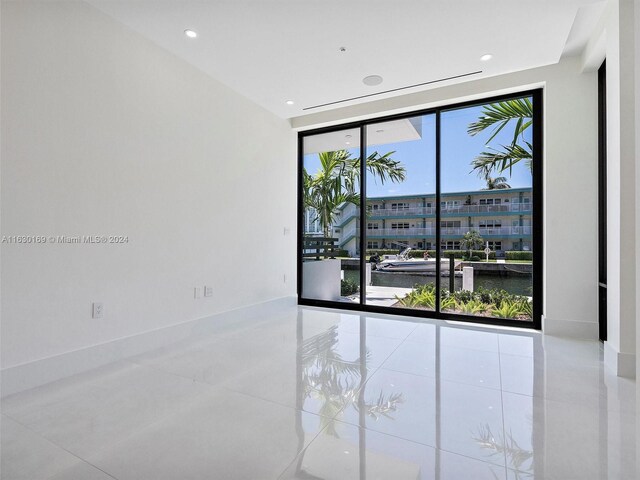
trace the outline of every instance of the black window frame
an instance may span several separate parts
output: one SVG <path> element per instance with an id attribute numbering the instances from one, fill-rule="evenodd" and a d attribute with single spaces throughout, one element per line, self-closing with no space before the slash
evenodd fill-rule
<path id="1" fill-rule="evenodd" d="M 298 197 L 297 254 L 297 291 L 298 305 L 423 318 L 517 327 L 541 330 L 543 310 L 543 245 L 544 239 L 543 196 L 544 192 L 543 177 L 543 123 L 544 119 L 543 102 L 544 88 L 539 88 L 502 95 L 492 96 L 470 101 L 459 102 L 392 115 L 383 116 L 298 132 L 298 178 L 297 193 Z M 360 263 L 360 303 L 355 303 L 302 298 L 302 251 L 304 228 L 304 214 L 302 192 L 302 174 L 304 166 L 304 137 L 357 128 L 360 132 L 361 211 L 366 211 L 366 127 L 372 124 L 427 115 L 435 115 L 436 185 L 436 205 L 440 205 L 441 125 L 440 113 L 454 110 L 531 96 L 533 105 L 533 130 L 532 134 L 533 156 L 532 189 L 533 201 L 531 202 L 533 263 L 532 270 L 533 317 L 531 321 L 474 316 L 440 311 L 439 301 L 434 311 L 370 305 L 365 303 L 366 286 L 365 271 L 366 257 L 361 255 Z M 366 252 L 366 216 L 361 214 L 359 223 L 361 234 L 359 240 L 359 252 Z M 440 209 L 436 209 L 436 257 L 441 259 L 440 224 Z M 438 298 L 441 281 L 436 283 L 436 298 Z"/>

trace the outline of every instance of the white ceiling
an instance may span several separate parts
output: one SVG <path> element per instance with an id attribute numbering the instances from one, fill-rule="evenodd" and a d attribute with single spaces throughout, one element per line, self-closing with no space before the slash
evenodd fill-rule
<path id="1" fill-rule="evenodd" d="M 121 22 L 279 116 L 289 118 L 370 100 L 366 98 L 310 110 L 304 108 L 482 70 L 481 74 L 447 82 L 462 81 L 556 63 L 567 48 L 567 54 L 579 53 L 599 15 L 603 1 L 589 0 L 262 0 L 200 1 L 184 0 L 87 0 L 92 4 Z M 375 87 L 363 85 L 362 78 L 373 73 L 382 76 L 385 82 Z M 443 85 L 437 83 L 373 97 L 377 99 Z M 199 32 L 198 39 L 189 39 L 182 33 L 186 28 Z M 490 62 L 481 62 L 479 58 L 487 52 L 495 56 Z M 295 102 L 293 106 L 286 105 L 287 99 Z"/>

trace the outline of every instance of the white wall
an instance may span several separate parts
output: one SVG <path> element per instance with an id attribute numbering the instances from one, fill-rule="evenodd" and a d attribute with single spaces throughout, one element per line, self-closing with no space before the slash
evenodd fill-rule
<path id="1" fill-rule="evenodd" d="M 584 64 L 596 68 L 606 57 L 607 75 L 607 229 L 607 336 L 604 359 L 607 366 L 619 375 L 631 377 L 635 376 L 636 332 L 635 321 L 637 312 L 636 301 L 636 263 L 638 259 L 636 252 L 637 209 L 636 166 L 635 73 L 634 0 L 609 0 L 604 14 L 583 55 Z"/>
<path id="2" fill-rule="evenodd" d="M 533 87 L 544 86 L 544 288 L 545 292 L 543 329 L 546 333 L 596 339 L 598 335 L 597 309 L 597 72 L 582 73 L 582 61 L 578 57 L 563 59 L 559 64 L 425 91 L 292 119 L 293 128 L 302 129 L 339 123 L 350 120 L 374 117 L 386 113 L 397 113 L 446 104 L 461 100 L 482 98 L 495 94 L 519 91 Z"/>
<path id="3" fill-rule="evenodd" d="M 636 196 L 636 261 L 636 298 L 640 298 L 640 164 L 639 166 L 640 158 L 640 0 L 635 0 L 634 24 L 635 44 L 635 56 L 634 60 L 635 70 L 635 84 L 634 88 L 635 94 L 635 122 L 636 172 L 635 190 Z M 640 347 L 640 309 L 636 308 L 636 353 Z M 637 411 L 640 412 L 640 382 L 638 382 L 638 393 L 637 397 L 638 407 Z M 636 355 L 636 373 L 640 371 L 640 355 Z M 637 420 L 638 422 L 638 432 L 640 435 L 640 415 Z M 640 442 L 637 442 L 638 453 L 640 454 Z"/>
<path id="4" fill-rule="evenodd" d="M 640 164 L 639 166 L 640 158 L 640 0 L 635 0 L 634 5 L 634 20 L 635 54 L 634 61 L 635 69 L 634 73 L 635 77 L 635 120 L 636 174 L 635 186 L 636 200 L 636 233 L 635 237 L 636 243 L 635 249 L 636 253 L 636 298 L 640 298 Z M 640 412 L 640 382 L 637 381 L 637 376 L 640 371 L 640 355 L 637 354 L 640 350 L 640 309 L 636 308 L 635 316 L 636 322 L 636 343 L 635 347 L 636 357 L 636 412 Z M 636 439 L 640 439 L 640 415 L 636 415 Z M 636 459 L 640 459 L 640 442 L 636 440 Z"/>
<path id="5" fill-rule="evenodd" d="M 608 226 L 607 230 L 608 264 L 608 329 L 605 350 L 605 362 L 617 372 L 626 376 L 633 376 L 635 371 L 636 259 L 635 241 L 636 227 L 635 147 L 634 56 L 634 17 L 632 0 L 610 2 L 612 6 L 606 25 L 607 93 L 607 150 Z"/>
<path id="6" fill-rule="evenodd" d="M 2 366 L 7 368 L 235 308 L 295 293 L 296 139 L 287 121 L 281 120 L 86 4 L 71 2 L 2 2 L 1 91 L 2 155 L 1 211 L 3 235 L 127 235 L 130 243 L 122 245 L 2 245 Z M 213 285 L 213 297 L 194 300 L 193 286 Z M 104 320 L 91 320 L 91 303 L 104 302 L 106 314 Z"/>

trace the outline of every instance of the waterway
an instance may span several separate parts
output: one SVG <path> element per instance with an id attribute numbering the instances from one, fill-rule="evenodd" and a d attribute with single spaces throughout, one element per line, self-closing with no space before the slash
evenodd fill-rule
<path id="1" fill-rule="evenodd" d="M 532 275 L 507 275 L 483 274 L 480 272 L 475 272 L 474 277 L 474 289 L 481 287 L 488 289 L 503 289 L 512 294 L 532 296 Z M 381 286 L 411 288 L 418 284 L 427 284 L 435 282 L 436 277 L 418 274 L 394 273 L 384 272 L 386 273 L 372 271 L 372 284 L 376 286 Z M 359 270 L 344 270 L 345 279 L 359 283 Z M 454 279 L 455 289 L 459 291 L 462 287 L 462 277 L 457 275 Z M 443 276 L 440 284 L 445 288 L 449 288 L 449 277 Z"/>

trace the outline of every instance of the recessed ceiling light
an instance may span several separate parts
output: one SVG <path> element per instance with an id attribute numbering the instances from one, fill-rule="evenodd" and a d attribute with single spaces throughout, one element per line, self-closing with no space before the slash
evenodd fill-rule
<path id="1" fill-rule="evenodd" d="M 380 129 L 376 130 L 376 133 L 383 133 L 384 131 L 383 129 Z"/>
<path id="2" fill-rule="evenodd" d="M 183 31 L 185 35 L 190 38 L 196 38 L 198 35 L 196 31 L 189 29 L 187 29 Z"/>
<path id="3" fill-rule="evenodd" d="M 287 100 L 286 103 L 288 105 L 293 105 L 294 103 L 295 102 L 291 100 Z"/>
<path id="4" fill-rule="evenodd" d="M 375 86 L 380 84 L 383 82 L 383 78 L 381 76 L 377 75 L 371 75 L 366 77 L 362 80 L 365 85 L 371 86 Z"/>
<path id="5" fill-rule="evenodd" d="M 348 142 L 344 142 L 348 145 L 350 145 L 350 142 L 346 141 Z"/>
<path id="6" fill-rule="evenodd" d="M 342 52 L 346 52 L 347 48 L 346 50 L 346 47 L 343 46 L 339 48 L 339 51 Z"/>
<path id="7" fill-rule="evenodd" d="M 483 61 L 488 61 L 492 59 L 493 57 L 493 55 L 491 54 L 486 54 L 482 56 L 481 56 L 480 60 Z"/>
<path id="8" fill-rule="evenodd" d="M 352 138 L 352 135 L 348 134 L 344 136 L 346 137 L 344 138 Z"/>

